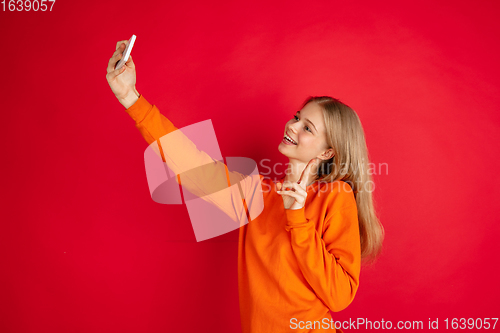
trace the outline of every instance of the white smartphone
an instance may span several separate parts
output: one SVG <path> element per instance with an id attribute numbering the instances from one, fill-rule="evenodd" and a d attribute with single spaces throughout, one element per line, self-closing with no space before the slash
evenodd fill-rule
<path id="1" fill-rule="evenodd" d="M 133 35 L 132 36 L 129 40 L 127 45 L 123 53 L 123 57 L 116 63 L 115 68 L 116 69 L 120 69 L 126 62 L 128 60 L 134 44 L 135 42 L 136 37 L 137 36 Z"/>

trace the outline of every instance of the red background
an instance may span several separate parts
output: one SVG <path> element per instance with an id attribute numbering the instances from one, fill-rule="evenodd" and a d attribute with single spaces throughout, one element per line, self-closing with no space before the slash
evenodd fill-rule
<path id="1" fill-rule="evenodd" d="M 324 1 L 181 2 L 165 1 L 56 1 L 51 12 L 0 12 L 2 83 L 1 96 L 2 216 L 0 229 L 0 332 L 240 332 L 237 287 L 237 231 L 197 244 L 185 205 L 159 205 L 151 200 L 145 175 L 143 155 L 147 145 L 111 91 L 105 77 L 107 64 L 118 41 L 138 35 L 132 54 L 137 67 L 137 90 L 180 127 L 211 118 L 224 156 L 245 156 L 268 165 L 288 162 L 277 150 L 286 122 L 309 95 L 331 95 L 354 107 L 363 122 L 372 163 L 387 163 L 389 172 L 375 173 L 377 210 L 387 233 L 383 255 L 375 266 L 362 270 L 359 292 L 348 309 L 332 315 L 339 320 L 366 318 L 371 321 L 440 320 L 440 330 L 444 330 L 444 319 L 500 317 L 498 252 L 499 144 L 499 4 L 495 1 Z"/>

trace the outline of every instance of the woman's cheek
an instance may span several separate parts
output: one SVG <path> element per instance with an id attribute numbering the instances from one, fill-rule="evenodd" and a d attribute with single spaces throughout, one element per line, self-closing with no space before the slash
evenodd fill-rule
<path id="1" fill-rule="evenodd" d="M 308 143 L 306 138 L 303 138 L 300 134 L 298 137 L 298 142 L 301 146 L 306 147 L 308 146 Z"/>

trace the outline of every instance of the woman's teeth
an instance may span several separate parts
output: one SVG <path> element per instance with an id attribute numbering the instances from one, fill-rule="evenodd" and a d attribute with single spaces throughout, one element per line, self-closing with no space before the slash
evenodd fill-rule
<path id="1" fill-rule="evenodd" d="M 297 145 L 297 143 L 290 138 L 286 133 L 284 137 L 288 142 L 289 142 L 295 145 Z"/>

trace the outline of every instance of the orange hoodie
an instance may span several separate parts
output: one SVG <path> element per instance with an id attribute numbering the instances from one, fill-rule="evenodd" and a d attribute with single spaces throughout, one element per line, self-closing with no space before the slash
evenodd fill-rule
<path id="1" fill-rule="evenodd" d="M 284 209 L 282 197 L 276 193 L 276 183 L 260 175 L 261 182 L 250 181 L 248 176 L 241 184 L 244 193 L 252 193 L 256 185 L 263 186 L 264 209 L 257 217 L 240 228 L 238 250 L 238 283 L 242 333 L 318 332 L 335 331 L 330 311 L 336 312 L 346 308 L 352 301 L 358 288 L 361 261 L 359 228 L 355 197 L 349 185 L 342 181 L 327 183 L 316 182 L 306 188 L 308 194 L 304 208 L 296 210 Z M 178 129 L 141 95 L 136 103 L 126 110 L 147 142 L 150 144 Z M 163 161 L 171 167 L 172 160 L 180 164 L 188 159 L 198 159 L 199 165 L 214 161 L 205 153 L 198 150 L 192 142 L 179 140 L 183 157 L 161 145 Z M 234 179 L 243 179 L 239 173 L 228 173 L 227 169 L 219 175 L 226 178 L 229 185 L 234 184 Z M 219 207 L 228 214 L 232 214 L 228 207 Z"/>

